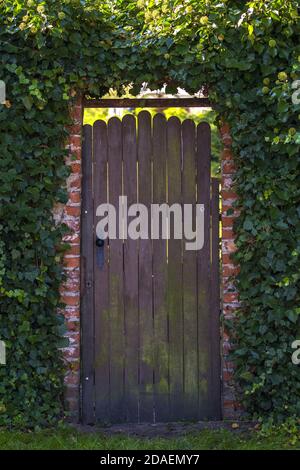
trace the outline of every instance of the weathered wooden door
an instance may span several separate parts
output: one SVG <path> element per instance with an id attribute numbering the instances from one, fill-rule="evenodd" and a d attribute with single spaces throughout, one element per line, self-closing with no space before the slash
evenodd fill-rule
<path id="1" fill-rule="evenodd" d="M 141 111 L 137 118 L 128 114 L 121 120 L 113 116 L 107 123 L 99 120 L 92 126 L 84 125 L 83 166 L 82 252 L 82 418 L 85 423 L 157 422 L 183 420 L 220 419 L 219 291 L 218 276 L 219 239 L 218 182 L 210 179 L 210 129 L 208 124 L 202 123 L 196 127 L 192 120 L 179 121 L 175 116 L 167 120 L 161 113 L 152 117 L 147 111 Z M 150 208 L 150 204 L 204 204 L 204 246 L 199 250 L 185 250 L 185 239 L 121 239 L 97 240 L 95 229 L 98 221 L 95 210 L 100 204 L 108 202 L 118 207 L 120 195 L 127 195 L 128 204 L 141 203 Z"/>

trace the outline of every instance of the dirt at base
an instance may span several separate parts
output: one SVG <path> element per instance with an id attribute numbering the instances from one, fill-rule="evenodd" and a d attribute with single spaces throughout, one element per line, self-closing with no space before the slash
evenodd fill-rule
<path id="1" fill-rule="evenodd" d="M 254 429 L 257 423 L 244 421 L 213 421 L 209 422 L 204 422 L 190 423 L 186 422 L 168 423 L 146 424 L 125 424 L 105 426 L 95 425 L 96 426 L 91 426 L 76 424 L 71 426 L 80 432 L 89 433 L 99 433 L 110 436 L 120 434 L 132 437 L 151 438 L 161 437 L 162 438 L 173 438 L 195 433 L 204 430 L 219 430 L 226 429 L 236 433 L 246 433 Z"/>

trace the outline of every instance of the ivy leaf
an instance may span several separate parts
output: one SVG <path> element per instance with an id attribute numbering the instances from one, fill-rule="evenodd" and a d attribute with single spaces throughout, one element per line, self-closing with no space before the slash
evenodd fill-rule
<path id="1" fill-rule="evenodd" d="M 243 224 L 243 226 L 244 230 L 248 231 L 252 231 L 252 230 L 254 227 L 252 221 L 250 219 L 246 219 Z"/>
<path id="2" fill-rule="evenodd" d="M 26 96 L 22 98 L 22 101 L 24 105 L 27 110 L 31 110 L 33 104 L 33 100 L 31 96 Z"/>

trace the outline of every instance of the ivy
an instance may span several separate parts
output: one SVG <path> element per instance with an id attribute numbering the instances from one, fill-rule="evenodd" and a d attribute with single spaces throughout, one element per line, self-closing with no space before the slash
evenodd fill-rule
<path id="1" fill-rule="evenodd" d="M 63 411 L 62 399 L 64 366 L 59 348 L 62 346 L 63 318 L 56 313 L 59 306 L 59 287 L 62 281 L 61 258 L 64 250 L 60 243 L 65 227 L 53 225 L 52 208 L 56 202 L 65 202 L 66 196 L 62 190 L 67 176 L 64 145 L 68 133 L 69 107 L 78 94 L 102 96 L 112 87 L 120 92 L 123 86 L 133 83 L 136 91 L 145 80 L 154 88 L 167 83 L 170 92 L 180 86 L 193 93 L 206 86 L 220 118 L 230 124 L 237 167 L 236 187 L 242 211 L 236 226 L 238 251 L 235 257 L 241 268 L 237 281 L 242 305 L 234 324 L 236 378 L 246 410 L 251 414 L 282 419 L 286 416 L 299 416 L 300 371 L 291 363 L 291 343 L 299 336 L 300 318 L 299 312 L 300 222 L 299 150 L 300 140 L 299 123 L 300 105 L 293 103 L 294 83 L 300 76 L 300 59 L 298 1 L 246 1 L 152 0 L 80 0 L 6 0 L 0 2 L 0 78 L 7 84 L 7 102 L 0 109 L 0 227 L 1 235 L 0 256 L 0 337 L 7 345 L 7 366 L 0 368 L 0 425 L 26 426 L 52 424 Z"/>

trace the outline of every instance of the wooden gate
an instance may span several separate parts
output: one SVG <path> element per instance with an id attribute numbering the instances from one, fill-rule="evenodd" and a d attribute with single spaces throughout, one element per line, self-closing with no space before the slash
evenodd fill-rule
<path id="1" fill-rule="evenodd" d="M 82 417 L 84 423 L 157 422 L 183 420 L 220 419 L 219 284 L 219 236 L 218 181 L 210 178 L 210 129 L 208 123 L 201 123 L 196 127 L 192 120 L 181 121 L 174 116 L 167 120 L 161 113 L 152 118 L 148 111 L 141 111 L 137 118 L 128 114 L 121 120 L 114 116 L 106 123 L 100 120 L 92 126 L 84 125 L 83 164 L 82 252 Z M 150 208 L 150 204 L 204 204 L 204 247 L 197 251 L 186 251 L 184 239 L 110 239 L 103 243 L 96 238 L 95 228 L 99 219 L 96 215 L 96 208 L 102 203 L 108 202 L 118 207 L 120 195 L 127 195 L 128 206 L 137 202 Z"/>

